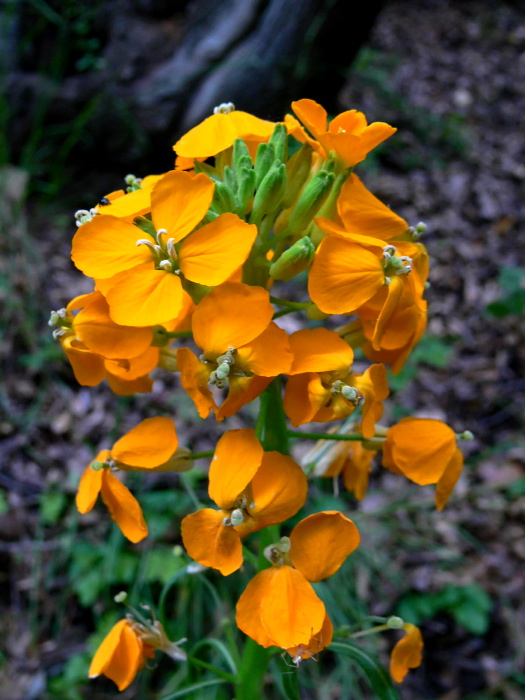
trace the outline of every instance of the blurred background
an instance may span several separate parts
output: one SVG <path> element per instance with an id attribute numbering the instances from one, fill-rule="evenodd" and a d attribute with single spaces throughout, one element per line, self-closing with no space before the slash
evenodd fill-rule
<path id="1" fill-rule="evenodd" d="M 47 325 L 49 313 L 90 288 L 69 260 L 74 211 L 92 206 L 109 191 L 121 188 L 127 172 L 140 176 L 173 168 L 173 142 L 224 100 L 267 119 L 281 119 L 293 99 L 314 98 L 333 115 L 352 107 L 364 111 L 370 121 L 385 121 L 399 128 L 397 134 L 370 155 L 358 171 L 370 189 L 413 225 L 422 219 L 428 227 L 424 240 L 431 257 L 428 332 L 400 375 L 390 378 L 396 406 L 386 415 L 391 422 L 412 414 L 443 419 L 457 432 L 472 430 L 476 441 L 463 445 L 467 460 L 463 476 L 446 510 L 435 513 L 432 494 L 376 467 L 368 496 L 360 504 L 344 492 L 340 498 L 362 531 L 363 546 L 323 593 L 337 625 L 349 624 L 367 614 L 399 614 L 422 626 L 426 647 L 422 668 L 410 673 L 399 693 L 404 700 L 519 700 L 525 696 L 525 372 L 525 4 L 479 0 L 370 0 L 358 9 L 344 0 L 150 0 L 0 0 L 0 285 L 2 381 L 0 391 L 0 694 L 6 700 L 109 698 L 119 695 L 110 682 L 85 680 L 90 657 L 104 633 L 121 614 L 112 597 L 124 588 L 136 602 L 155 602 L 163 588 L 172 637 L 207 633 L 220 639 L 232 609 L 217 609 L 208 587 L 234 603 L 236 594 L 218 576 L 177 578 L 188 561 L 178 549 L 180 517 L 194 508 L 177 475 L 155 475 L 135 481 L 146 517 L 160 544 L 127 545 L 101 507 L 80 519 L 73 503 L 79 476 L 99 448 L 106 447 L 143 418 L 164 412 L 175 418 L 182 441 L 195 451 L 210 449 L 224 428 L 241 427 L 236 416 L 220 429 L 213 421 L 197 421 L 191 403 L 175 394 L 176 382 L 159 372 L 152 395 L 116 398 L 107 387 L 79 388 Z M 327 651 L 319 663 L 300 667 L 300 685 L 305 698 L 374 698 L 358 674 Z M 164 659 L 120 696 L 124 698 L 169 698 L 185 674 Z M 332 482 L 314 488 L 312 509 L 334 506 Z M 381 638 L 369 642 L 385 663 L 394 639 Z M 196 475 L 187 477 L 204 500 L 207 491 Z M 196 697 L 227 698 L 218 689 Z M 268 687 L 268 697 L 279 697 L 277 688 Z"/>

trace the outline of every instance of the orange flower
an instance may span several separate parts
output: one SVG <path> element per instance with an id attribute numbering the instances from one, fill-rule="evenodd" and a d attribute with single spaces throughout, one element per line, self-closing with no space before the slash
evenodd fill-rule
<path id="1" fill-rule="evenodd" d="M 193 159 L 205 159 L 221 152 L 232 146 L 236 138 L 241 138 L 248 142 L 257 144 L 268 141 L 275 127 L 275 123 L 260 119 L 248 113 L 235 110 L 231 102 L 222 112 L 219 107 L 215 113 L 181 137 L 173 147 L 178 155 L 177 164 L 183 167 L 191 167 Z M 191 159 L 189 164 L 185 159 Z"/>
<path id="2" fill-rule="evenodd" d="M 326 477 L 336 477 L 342 474 L 345 487 L 348 491 L 353 493 L 357 500 L 362 500 L 366 494 L 372 462 L 378 451 L 366 450 L 360 441 L 336 441 L 320 440 L 313 449 L 305 455 L 302 461 L 303 465 L 315 463 L 314 475 Z"/>
<path id="3" fill-rule="evenodd" d="M 150 326 L 167 322 L 178 316 L 183 306 L 183 291 L 180 275 L 193 282 L 214 287 L 230 277 L 246 260 L 257 234 L 256 226 L 247 224 L 234 214 L 223 214 L 210 223 L 191 233 L 207 213 L 213 197 L 214 183 L 203 173 L 194 177 L 180 171 L 170 171 L 154 185 L 151 195 L 151 214 L 157 239 L 151 238 L 135 225 L 117 217 L 101 214 L 80 227 L 73 240 L 72 258 L 77 267 L 87 275 L 95 278 L 109 305 L 111 318 L 120 325 Z"/>
<path id="4" fill-rule="evenodd" d="M 436 504 L 439 511 L 444 507 L 461 474 L 463 463 L 462 451 L 457 447 L 455 433 L 443 422 L 433 419 L 422 419 L 409 417 L 403 419 L 396 425 L 388 429 L 383 449 L 382 465 L 395 473 L 401 473 L 411 480 L 420 485 L 437 484 L 436 493 Z"/>
<path id="5" fill-rule="evenodd" d="M 333 625 L 327 613 L 323 624 L 319 632 L 314 636 L 312 636 L 310 642 L 307 644 L 296 645 L 286 650 L 292 658 L 292 663 L 298 667 L 302 661 L 310 658 L 314 658 L 318 653 L 331 644 L 333 635 Z"/>
<path id="6" fill-rule="evenodd" d="M 292 357 L 286 332 L 271 321 L 273 314 L 268 292 L 262 288 L 231 282 L 226 282 L 206 296 L 198 305 L 193 315 L 192 323 L 194 342 L 204 351 L 198 360 L 188 348 L 178 349 L 177 361 L 181 374 L 181 383 L 194 402 L 201 417 L 206 418 L 213 409 L 218 421 L 237 412 L 239 408 L 257 397 L 268 385 L 273 377 L 289 371 Z M 228 395 L 219 409 L 216 404 L 211 388 L 228 388 Z"/>
<path id="7" fill-rule="evenodd" d="M 396 682 L 401 683 L 410 669 L 419 667 L 422 660 L 423 642 L 420 630 L 414 624 L 406 623 L 402 626 L 406 633 L 404 637 L 396 643 L 392 652 L 390 662 L 390 672 L 392 677 Z"/>
<path id="8" fill-rule="evenodd" d="M 183 542 L 190 556 L 201 564 L 218 569 L 225 576 L 240 568 L 243 560 L 241 538 L 264 527 L 279 523 L 295 514 L 304 504 L 307 491 L 307 480 L 301 469 L 292 459 L 277 452 L 264 452 L 252 429 L 227 431 L 219 441 L 209 472 L 209 496 L 222 510 L 203 509 L 184 518 L 181 527 Z"/>
<path id="9" fill-rule="evenodd" d="M 270 546 L 264 553 L 274 566 L 258 573 L 248 585 L 237 604 L 236 622 L 239 628 L 263 647 L 276 646 L 286 649 L 296 648 L 300 645 L 309 646 L 315 638 L 320 639 L 326 615 L 324 604 L 317 596 L 309 582 L 317 582 L 334 574 L 340 567 L 348 555 L 356 549 L 360 540 L 358 531 L 353 522 L 337 511 L 326 511 L 307 517 L 295 526 L 289 538 L 282 538 L 280 543 Z"/>
<path id="10" fill-rule="evenodd" d="M 80 482 L 76 499 L 77 509 L 83 514 L 88 512 L 94 507 L 99 493 L 115 521 L 127 539 L 135 543 L 147 536 L 148 530 L 139 503 L 123 483 L 110 470 L 116 467 L 122 470 L 151 470 L 162 471 L 176 466 L 172 462 L 177 450 L 178 442 L 174 424 L 167 418 L 157 417 L 144 420 L 114 444 L 112 450 L 102 450 L 84 472 Z"/>
<path id="11" fill-rule="evenodd" d="M 185 660 L 187 654 L 177 645 L 186 640 L 181 640 L 175 643 L 168 639 L 161 624 L 156 620 L 146 623 L 139 623 L 129 614 L 126 619 L 120 620 L 110 631 L 101 644 L 92 660 L 89 670 L 89 678 L 95 678 L 104 675 L 114 681 L 120 691 L 126 689 L 133 681 L 136 675 L 144 666 L 146 659 L 153 659 L 157 649 L 166 653 L 172 658 L 178 660 Z"/>
<path id="12" fill-rule="evenodd" d="M 362 375 L 350 373 L 353 351 L 335 332 L 322 329 L 298 331 L 290 336 L 290 345 L 294 354 L 294 360 L 290 370 L 284 400 L 284 408 L 293 425 L 297 426 L 311 421 L 324 422 L 348 417 L 355 409 L 361 399 L 364 398 L 362 428 L 365 437 L 374 437 L 374 424 L 380 419 L 383 409 L 382 402 L 389 394 L 386 378 L 386 371 L 383 365 L 373 365 Z"/>
<path id="13" fill-rule="evenodd" d="M 368 125 L 365 115 L 361 112 L 354 110 L 343 112 L 333 119 L 328 126 L 326 109 L 311 99 L 303 99 L 292 103 L 292 109 L 298 118 L 322 147 L 326 155 L 333 151 L 346 167 L 352 167 L 365 159 L 368 153 L 397 130 L 386 123 L 378 122 Z M 300 140 L 306 141 L 312 145 L 311 139 L 301 137 L 292 129 L 294 136 Z"/>

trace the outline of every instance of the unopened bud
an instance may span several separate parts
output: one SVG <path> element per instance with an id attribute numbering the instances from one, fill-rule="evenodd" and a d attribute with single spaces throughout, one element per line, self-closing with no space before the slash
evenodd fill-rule
<path id="1" fill-rule="evenodd" d="M 334 174 L 321 170 L 305 187 L 302 192 L 295 208 L 290 217 L 287 229 L 289 235 L 295 235 L 304 232 L 325 201 L 329 194 L 335 178 Z"/>
<path id="2" fill-rule="evenodd" d="M 157 366 L 168 371 L 174 372 L 178 372 L 177 357 L 177 351 L 175 348 L 168 346 L 162 346 L 161 344 L 160 349 L 159 356 Z M 156 346 L 155 343 L 152 343 L 153 346 Z"/>
<path id="3" fill-rule="evenodd" d="M 233 212 L 236 210 L 237 205 L 234 194 L 228 185 L 224 182 L 215 182 L 215 191 L 212 206 L 215 211 L 220 213 Z"/>
<path id="4" fill-rule="evenodd" d="M 313 261 L 315 256 L 315 248 L 309 237 L 305 236 L 295 243 L 287 250 L 284 252 L 276 262 L 272 264 L 269 271 L 272 278 L 278 280 L 287 281 L 303 271 L 309 268 Z"/>
<path id="5" fill-rule="evenodd" d="M 122 603 L 126 601 L 128 595 L 126 591 L 120 591 L 119 593 L 114 596 L 114 601 L 118 603 Z"/>
<path id="6" fill-rule="evenodd" d="M 232 160 L 233 166 L 238 174 L 242 167 L 245 167 L 246 163 L 245 158 L 249 159 L 250 168 L 252 163 L 249 149 L 243 139 L 239 138 L 234 141 L 233 147 Z"/>
<path id="7" fill-rule="evenodd" d="M 287 188 L 283 202 L 283 207 L 289 207 L 295 202 L 303 186 L 306 182 L 310 173 L 312 157 L 312 151 L 311 147 L 305 144 L 290 158 L 287 164 L 287 169 L 288 181 Z"/>
<path id="8" fill-rule="evenodd" d="M 277 123 L 268 143 L 274 147 L 275 157 L 284 163 L 287 161 L 288 155 L 288 134 L 287 129 L 284 123 Z"/>
<path id="9" fill-rule="evenodd" d="M 469 430 L 465 430 L 460 434 L 458 434 L 458 438 L 467 441 L 473 441 L 475 438 L 474 434 Z"/>
<path id="10" fill-rule="evenodd" d="M 250 218 L 250 223 L 259 224 L 264 215 L 274 212 L 278 209 L 282 201 L 286 187 L 286 166 L 281 162 L 276 159 L 257 189 L 255 196 L 252 212 Z"/>
<path id="11" fill-rule="evenodd" d="M 396 616 L 392 616 L 387 619 L 386 623 L 389 628 L 394 629 L 402 629 L 404 625 L 404 620 L 400 617 Z"/>
<path id="12" fill-rule="evenodd" d="M 273 146 L 262 142 L 258 147 L 255 162 L 256 188 L 258 188 L 275 160 L 275 152 Z"/>

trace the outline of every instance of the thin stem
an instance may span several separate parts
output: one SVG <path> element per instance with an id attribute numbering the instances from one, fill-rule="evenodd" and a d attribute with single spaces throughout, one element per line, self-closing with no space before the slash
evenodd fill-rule
<path id="1" fill-rule="evenodd" d="M 300 310 L 307 309 L 309 305 L 309 302 L 294 302 L 276 297 L 274 296 L 270 296 L 270 301 L 277 305 L 296 310 Z"/>
<path id="2" fill-rule="evenodd" d="M 214 454 L 214 450 L 208 450 L 210 451 L 205 451 L 198 453 L 191 453 L 185 457 L 189 460 L 190 459 L 194 460 L 198 459 L 209 458 L 213 456 Z"/>
<path id="3" fill-rule="evenodd" d="M 179 476 L 181 482 L 186 492 L 189 496 L 193 504 L 197 509 L 201 509 L 203 507 L 196 495 L 193 489 L 185 475 L 181 473 Z"/>
<path id="4" fill-rule="evenodd" d="M 368 440 L 363 435 L 359 434 L 344 435 L 340 434 L 329 434 L 315 433 L 287 430 L 287 435 L 290 437 L 294 437 L 306 439 L 319 440 L 351 441 L 361 441 Z"/>
<path id="5" fill-rule="evenodd" d="M 235 683 L 237 679 L 234 675 L 226 672 L 204 661 L 193 656 L 188 656 L 187 662 L 203 668 L 210 671 L 219 677 L 231 683 Z"/>
<path id="6" fill-rule="evenodd" d="M 351 634 L 349 638 L 353 639 L 362 637 L 366 636 L 387 630 L 391 629 L 387 624 L 383 624 L 366 630 L 364 630 Z"/>

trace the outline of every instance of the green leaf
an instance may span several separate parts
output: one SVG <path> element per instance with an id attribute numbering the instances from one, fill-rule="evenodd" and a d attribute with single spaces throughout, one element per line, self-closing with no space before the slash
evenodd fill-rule
<path id="1" fill-rule="evenodd" d="M 62 491 L 49 491 L 42 494 L 40 505 L 40 515 L 45 525 L 55 525 L 58 521 L 67 502 L 67 497 Z"/>
<path id="2" fill-rule="evenodd" d="M 205 688 L 218 685 L 226 683 L 224 680 L 218 679 L 211 680 L 205 681 L 190 685 L 183 689 L 167 695 L 162 696 L 159 700 L 173 700 L 187 696 L 194 692 L 199 691 Z M 198 695 L 195 697 L 205 697 Z"/>
<path id="3" fill-rule="evenodd" d="M 366 676 L 372 689 L 379 700 L 400 700 L 399 694 L 392 681 L 389 675 L 379 663 L 376 658 L 359 646 L 349 641 L 335 641 L 328 647 L 332 652 L 344 654 L 353 660 L 362 670 Z"/>
<path id="4" fill-rule="evenodd" d="M 300 700 L 300 697 L 298 685 L 298 674 L 296 669 L 292 671 L 283 673 L 282 678 L 282 682 L 283 690 L 289 700 Z"/>

